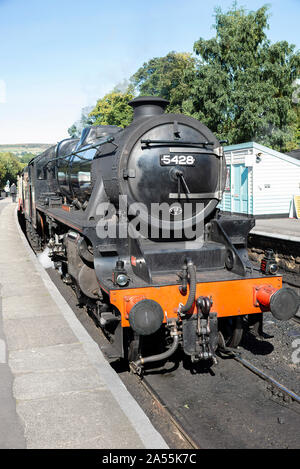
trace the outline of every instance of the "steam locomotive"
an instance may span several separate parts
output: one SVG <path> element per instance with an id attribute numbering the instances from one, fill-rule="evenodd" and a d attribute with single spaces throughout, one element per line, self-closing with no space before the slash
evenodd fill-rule
<path id="1" fill-rule="evenodd" d="M 109 125 L 90 126 L 83 130 L 80 139 L 74 138 L 65 139 L 33 159 L 24 170 L 20 180 L 19 213 L 25 219 L 27 236 L 33 248 L 37 251 L 48 247 L 50 256 L 65 282 L 72 284 L 80 302 L 85 304 L 112 343 L 119 357 L 123 357 L 129 361 L 133 370 L 140 373 L 147 363 L 158 363 L 170 357 L 179 346 L 192 362 L 205 360 L 215 363 L 217 349 L 225 351 L 238 346 L 242 338 L 244 317 L 257 333 L 262 333 L 262 313 L 269 310 L 278 320 L 287 320 L 294 315 L 298 307 L 298 297 L 292 289 L 282 287 L 282 278 L 278 274 L 275 260 L 269 252 L 259 269 L 250 263 L 247 252 L 247 237 L 255 222 L 252 218 L 220 214 L 217 207 L 225 188 L 226 170 L 224 154 L 221 144 L 207 127 L 191 117 L 164 112 L 169 101 L 156 97 L 138 97 L 129 102 L 134 111 L 133 122 L 125 129 Z"/>

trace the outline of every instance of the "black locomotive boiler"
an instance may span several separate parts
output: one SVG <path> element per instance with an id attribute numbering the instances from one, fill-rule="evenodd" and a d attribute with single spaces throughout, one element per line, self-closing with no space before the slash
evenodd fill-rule
<path id="1" fill-rule="evenodd" d="M 168 101 L 155 97 L 139 97 L 128 103 L 135 109 L 132 124 L 124 129 L 114 126 L 92 126 L 84 129 L 80 139 L 65 139 L 32 160 L 24 170 L 20 182 L 19 210 L 26 221 L 26 229 L 29 240 L 36 251 L 48 246 L 50 257 L 61 270 L 63 280 L 73 285 L 81 303 L 85 303 L 110 338 L 119 356 L 129 360 L 133 369 L 140 371 L 145 364 L 166 359 L 180 346 L 192 361 L 207 360 L 216 362 L 216 349 L 237 346 L 241 340 L 244 316 L 251 324 L 261 326 L 262 312 L 271 311 L 276 318 L 286 320 L 294 315 L 298 306 L 298 297 L 292 289 L 282 288 L 282 278 L 278 275 L 275 261 L 270 269 L 259 270 L 252 265 L 247 255 L 247 236 L 255 222 L 250 218 L 220 214 L 217 206 L 224 192 L 226 170 L 224 153 L 219 141 L 205 125 L 186 115 L 163 113 Z"/>

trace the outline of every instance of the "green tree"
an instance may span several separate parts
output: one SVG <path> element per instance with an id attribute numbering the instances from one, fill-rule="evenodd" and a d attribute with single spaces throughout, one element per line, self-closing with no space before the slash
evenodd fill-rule
<path id="1" fill-rule="evenodd" d="M 90 112 L 89 117 L 93 119 L 93 125 L 116 125 L 122 127 L 126 127 L 131 123 L 133 114 L 132 108 L 127 104 L 134 97 L 133 93 L 129 90 L 122 92 L 117 89 L 107 94 L 102 98 L 98 100 L 96 105 L 94 109 Z"/>
<path id="2" fill-rule="evenodd" d="M 190 90 L 191 84 L 195 78 L 196 67 L 195 69 L 196 62 L 195 58 L 189 53 L 177 53 L 173 51 L 162 57 L 157 57 L 145 62 L 131 78 L 131 82 L 135 90 L 141 95 L 159 96 L 170 101 L 167 112 L 189 113 L 191 106 L 191 97 Z"/>
<path id="3" fill-rule="evenodd" d="M 35 155 L 32 153 L 23 153 L 19 160 L 21 162 L 19 163 L 28 164 L 29 161 L 33 159 L 36 155 Z"/>
<path id="4" fill-rule="evenodd" d="M 227 13 L 223 13 L 220 8 L 216 9 L 216 36 L 209 40 L 199 39 L 194 45 L 194 50 L 200 59 L 195 80 L 191 91 L 193 102 L 191 111 L 192 115 L 202 121 L 221 138 L 227 138 L 230 144 L 254 140 L 282 151 L 296 144 L 295 123 L 297 119 L 295 107 L 292 102 L 293 82 L 299 73 L 300 55 L 293 46 L 284 41 L 273 44 L 267 39 L 265 31 L 268 27 L 268 7 L 264 6 L 254 12 L 246 12 L 244 8 L 237 8 L 235 4 Z"/>
<path id="5" fill-rule="evenodd" d="M 293 108 L 296 115 L 296 119 L 294 122 L 295 139 L 297 144 L 298 148 L 300 148 L 300 78 L 293 83 L 294 92 L 293 93 Z"/>
<path id="6" fill-rule="evenodd" d="M 296 140 L 298 148 L 300 147 L 300 107 L 298 104 L 296 110 L 297 115 L 296 128 Z"/>
<path id="7" fill-rule="evenodd" d="M 13 153 L 7 152 L 3 152 L 5 153 L 0 153 L 0 188 L 4 188 L 7 180 L 11 181 L 9 183 L 17 182 L 17 175 L 20 173 L 24 166 Z"/>

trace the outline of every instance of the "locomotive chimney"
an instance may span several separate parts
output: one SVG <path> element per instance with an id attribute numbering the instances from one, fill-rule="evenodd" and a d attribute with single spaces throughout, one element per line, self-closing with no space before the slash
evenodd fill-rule
<path id="1" fill-rule="evenodd" d="M 128 104 L 133 108 L 134 112 L 133 121 L 142 118 L 147 118 L 160 115 L 164 113 L 165 109 L 169 103 L 169 101 L 165 99 L 159 97 L 149 96 L 141 96 L 130 101 Z"/>

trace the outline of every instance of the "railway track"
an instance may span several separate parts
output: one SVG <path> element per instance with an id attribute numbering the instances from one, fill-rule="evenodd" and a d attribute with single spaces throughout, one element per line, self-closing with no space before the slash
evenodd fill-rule
<path id="1" fill-rule="evenodd" d="M 170 420 L 170 421 L 176 428 L 180 433 L 182 437 L 187 443 L 189 445 L 194 449 L 201 449 L 198 442 L 197 443 L 191 435 L 188 428 L 185 428 L 184 424 L 176 417 L 168 407 L 168 406 L 157 393 L 152 387 L 150 383 L 145 379 L 141 379 L 141 383 L 146 390 L 157 405 L 160 409 L 163 415 Z"/>
<path id="2" fill-rule="evenodd" d="M 269 382 L 271 384 L 291 399 L 299 404 L 300 404 L 300 396 L 295 393 L 267 374 L 246 360 L 237 356 L 233 358 L 239 363 L 259 377 L 265 381 Z"/>
<path id="3" fill-rule="evenodd" d="M 197 449 L 201 449 L 199 442 L 195 441 L 193 437 L 189 433 L 189 429 L 184 427 L 180 420 L 173 415 L 168 406 L 160 397 L 147 380 L 146 378 L 141 381 L 147 391 L 150 395 L 156 402 L 161 409 L 164 414 L 169 418 L 176 427 L 183 437 L 193 448 Z M 235 355 L 234 359 L 243 366 L 262 379 L 278 389 L 278 391 L 283 393 L 289 398 L 299 404 L 300 404 L 300 396 L 295 393 L 261 370 L 246 360 Z"/>
<path id="4" fill-rule="evenodd" d="M 146 376 L 140 381 L 149 394 L 159 407 L 164 415 L 171 420 L 182 436 L 191 447 L 195 449 L 199 449 L 203 448 L 202 443 L 194 436 L 194 432 L 191 432 L 191 428 L 187 427 L 184 421 L 179 417 L 175 415 L 161 396 L 153 387 L 147 378 L 147 373 Z M 295 393 L 279 382 L 246 360 L 235 355 L 234 360 L 246 369 L 257 376 L 262 380 L 272 385 L 272 387 L 277 389 L 278 394 L 282 393 L 290 400 L 283 399 L 284 402 L 295 402 L 296 404 L 300 404 L 300 396 Z M 297 412 L 296 408 L 294 412 Z"/>

